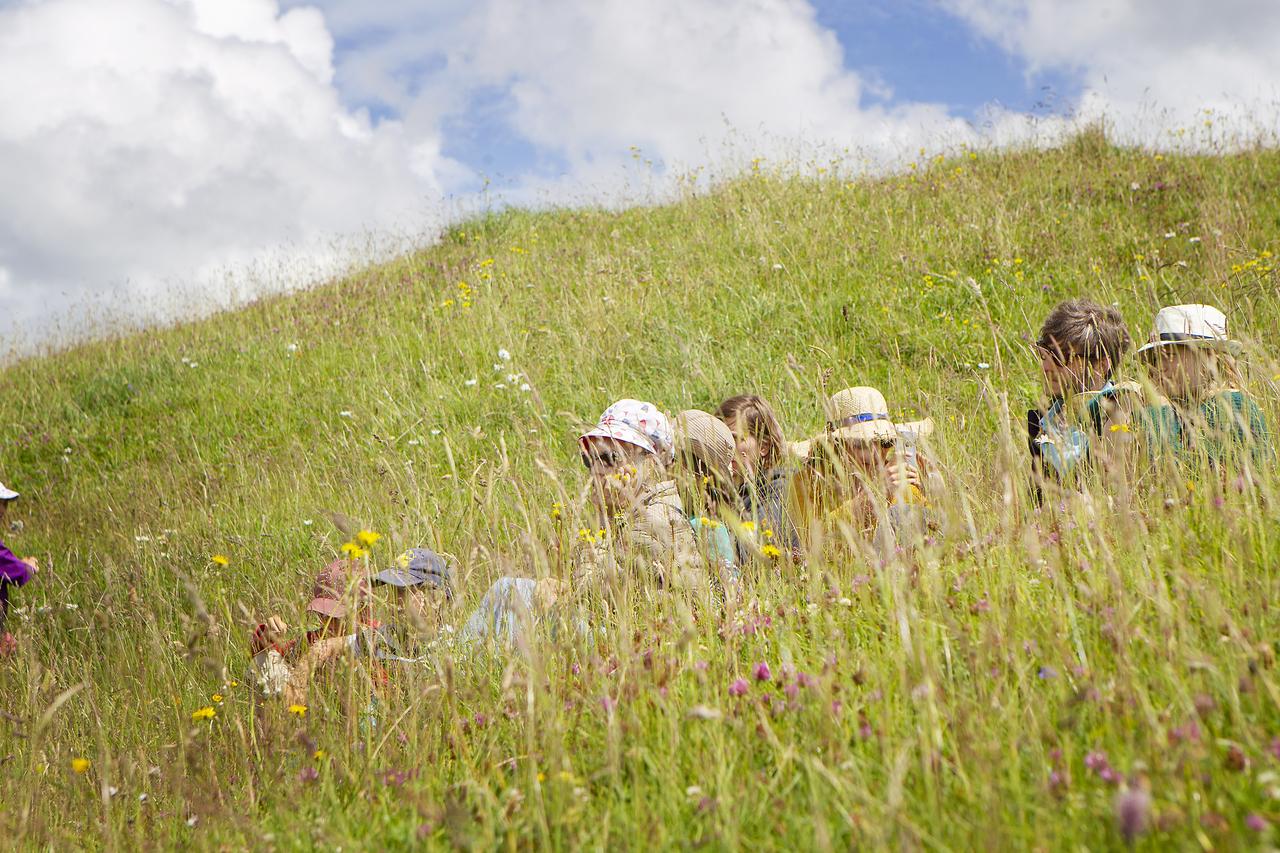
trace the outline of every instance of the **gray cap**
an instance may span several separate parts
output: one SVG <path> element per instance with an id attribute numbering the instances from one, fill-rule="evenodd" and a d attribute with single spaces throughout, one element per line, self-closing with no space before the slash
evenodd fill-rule
<path id="1" fill-rule="evenodd" d="M 10 501 L 18 498 L 19 494 L 0 483 L 0 501 Z"/>
<path id="2" fill-rule="evenodd" d="M 452 599 L 452 573 L 445 560 L 433 551 L 426 548 L 413 548 L 398 556 L 396 566 L 378 573 L 373 578 L 373 582 L 402 588 L 427 585 L 444 590 L 448 597 Z"/>

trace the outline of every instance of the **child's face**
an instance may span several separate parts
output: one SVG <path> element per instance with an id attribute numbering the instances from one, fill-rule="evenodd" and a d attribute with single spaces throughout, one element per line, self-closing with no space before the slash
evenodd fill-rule
<path id="1" fill-rule="evenodd" d="M 1208 385 L 1214 372 L 1214 356 L 1212 352 L 1189 346 L 1177 345 L 1154 348 L 1150 366 L 1152 379 L 1166 396 L 1175 400 L 1185 400 L 1195 397 L 1198 390 Z"/>
<path id="2" fill-rule="evenodd" d="M 1058 349 L 1037 346 L 1046 391 L 1053 397 L 1064 397 L 1084 391 L 1097 391 L 1105 384 L 1110 368 L 1109 359 L 1091 360 L 1079 355 L 1066 353 Z"/>
<path id="3" fill-rule="evenodd" d="M 639 496 L 650 468 L 649 454 L 638 446 L 601 436 L 593 436 L 586 439 L 582 452 L 582 460 L 590 475 L 593 499 L 600 508 L 609 513 L 617 513 L 629 508 Z"/>
<path id="4" fill-rule="evenodd" d="M 396 605 L 405 623 L 419 636 L 427 638 L 434 637 L 445 620 L 448 602 L 447 596 L 438 588 L 426 585 L 411 587 L 395 587 Z"/>
<path id="5" fill-rule="evenodd" d="M 726 423 L 735 436 L 735 455 L 733 460 L 731 472 L 737 483 L 753 479 L 761 466 L 767 453 L 767 446 L 757 438 L 741 429 L 739 424 L 732 420 Z"/>

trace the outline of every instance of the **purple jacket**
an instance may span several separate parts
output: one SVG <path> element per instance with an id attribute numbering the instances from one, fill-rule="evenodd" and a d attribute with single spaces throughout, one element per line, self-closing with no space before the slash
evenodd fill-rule
<path id="1" fill-rule="evenodd" d="M 11 583 L 18 586 L 22 586 L 32 578 L 32 570 L 28 565 L 20 560 L 0 541 L 0 587 L 6 583 Z"/>

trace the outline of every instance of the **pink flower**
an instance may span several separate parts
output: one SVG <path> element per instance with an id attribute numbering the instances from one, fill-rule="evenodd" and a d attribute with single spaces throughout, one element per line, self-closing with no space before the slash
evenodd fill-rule
<path id="1" fill-rule="evenodd" d="M 754 676 L 757 681 L 769 681 L 772 676 L 770 669 L 767 663 L 762 661 L 755 665 L 753 672 Z"/>
<path id="2" fill-rule="evenodd" d="M 616 700 L 607 695 L 601 697 L 600 702 L 602 709 L 608 714 L 612 714 L 617 704 Z"/>
<path id="3" fill-rule="evenodd" d="M 1256 832 L 1263 832 L 1268 828 L 1269 824 L 1265 818 L 1256 813 L 1251 813 L 1246 818 L 1245 823 L 1248 828 Z"/>
<path id="4" fill-rule="evenodd" d="M 747 693 L 749 688 L 748 682 L 742 678 L 737 678 L 729 686 L 728 691 L 731 696 L 741 696 Z"/>

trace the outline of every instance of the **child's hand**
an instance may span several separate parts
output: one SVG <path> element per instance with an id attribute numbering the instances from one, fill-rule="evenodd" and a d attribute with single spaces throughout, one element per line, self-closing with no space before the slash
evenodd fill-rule
<path id="1" fill-rule="evenodd" d="M 288 625 L 277 615 L 273 615 L 265 621 L 265 634 L 267 639 L 272 643 L 279 642 L 288 633 Z"/>
<path id="2" fill-rule="evenodd" d="M 886 469 L 886 478 L 890 495 L 894 495 L 900 492 L 909 492 L 912 488 L 919 489 L 921 485 L 919 473 L 915 467 L 901 462 L 893 462 Z"/>

